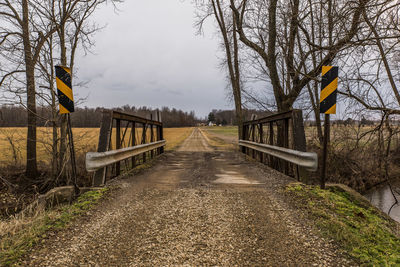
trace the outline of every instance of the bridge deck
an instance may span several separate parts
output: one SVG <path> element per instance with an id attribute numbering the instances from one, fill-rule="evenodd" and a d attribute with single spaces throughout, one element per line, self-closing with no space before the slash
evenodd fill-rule
<path id="1" fill-rule="evenodd" d="M 325 265 L 348 265 L 349 263 L 330 243 L 317 237 L 309 226 L 310 222 L 300 220 L 296 210 L 289 205 L 280 191 L 285 185 L 293 180 L 260 164 L 246 161 L 242 155 L 235 151 L 223 150 L 212 147 L 199 129 L 195 129 L 188 139 L 174 152 L 169 152 L 157 159 L 154 167 L 138 175 L 118 182 L 121 188 L 87 216 L 78 221 L 71 229 L 59 233 L 37 249 L 25 263 L 34 266 L 158 266 L 173 265 L 198 266 L 203 265 L 246 266 Z"/>

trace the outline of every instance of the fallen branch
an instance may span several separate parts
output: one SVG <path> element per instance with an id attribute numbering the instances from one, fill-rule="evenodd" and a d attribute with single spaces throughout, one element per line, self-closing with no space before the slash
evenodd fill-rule
<path id="1" fill-rule="evenodd" d="M 16 188 L 17 186 L 13 184 L 1 176 L 0 177 L 0 181 L 4 182 L 2 183 L 4 184 L 10 188 Z"/>

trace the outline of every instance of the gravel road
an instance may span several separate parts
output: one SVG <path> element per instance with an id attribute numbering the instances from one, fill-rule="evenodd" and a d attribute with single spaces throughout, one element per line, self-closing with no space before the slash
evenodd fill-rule
<path id="1" fill-rule="evenodd" d="M 337 249 L 331 241 L 321 239 L 309 225 L 313 223 L 298 219 L 298 211 L 287 204 L 281 191 L 285 184 L 294 181 L 289 178 L 258 163 L 246 161 L 243 155 L 235 151 L 218 150 L 209 145 L 202 132 L 197 128 L 176 151 L 166 153 L 158 158 L 154 166 L 138 175 L 118 181 L 119 189 L 100 205 L 65 231 L 61 231 L 34 250 L 29 257 L 20 265 L 37 266 L 345 266 L 352 265 Z"/>

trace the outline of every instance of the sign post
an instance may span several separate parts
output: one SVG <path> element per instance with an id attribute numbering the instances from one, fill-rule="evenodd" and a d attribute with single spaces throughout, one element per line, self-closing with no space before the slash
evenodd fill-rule
<path id="1" fill-rule="evenodd" d="M 325 189 L 326 171 L 326 167 L 328 151 L 328 146 L 330 135 L 330 114 L 336 114 L 337 87 L 338 85 L 338 67 L 328 66 L 322 66 L 322 77 L 320 99 L 320 113 L 324 113 L 325 115 L 324 130 L 323 149 L 322 167 L 321 174 L 320 185 L 321 189 Z"/>
<path id="2" fill-rule="evenodd" d="M 71 124 L 70 113 L 74 111 L 74 104 L 72 86 L 71 80 L 72 80 L 71 76 L 71 72 L 70 68 L 63 66 L 55 66 L 56 74 L 57 93 L 59 102 L 60 114 L 66 114 L 67 118 L 67 128 L 68 140 L 70 149 L 71 161 L 72 173 L 72 177 L 75 188 L 77 194 L 79 193 L 79 189 L 77 186 L 76 163 L 74 146 L 72 130 Z"/>

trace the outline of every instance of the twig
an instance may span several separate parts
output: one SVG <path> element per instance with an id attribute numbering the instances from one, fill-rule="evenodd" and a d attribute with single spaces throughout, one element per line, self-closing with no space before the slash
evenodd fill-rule
<path id="1" fill-rule="evenodd" d="M 0 175 L 0 180 L 6 185 L 9 187 L 14 188 L 18 187 L 7 180 L 5 179 L 1 176 Z"/>
<path id="2" fill-rule="evenodd" d="M 388 179 L 387 182 L 388 184 L 392 195 L 395 200 L 395 201 L 389 210 L 388 213 L 390 216 L 390 213 L 393 207 L 399 203 L 399 202 L 395 194 L 394 195 L 394 191 L 390 182 L 389 181 Z M 397 194 L 397 191 L 396 192 Z"/>

